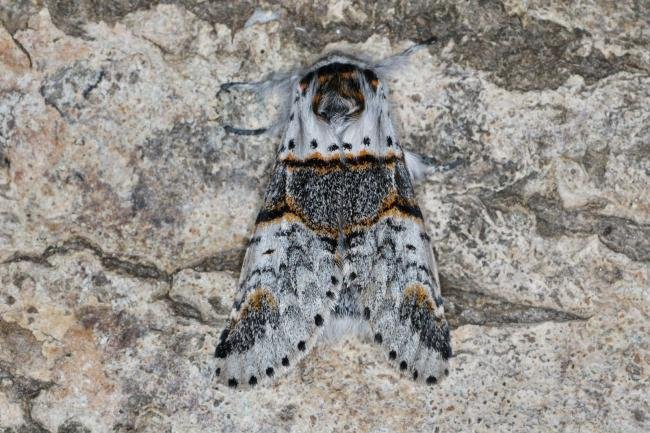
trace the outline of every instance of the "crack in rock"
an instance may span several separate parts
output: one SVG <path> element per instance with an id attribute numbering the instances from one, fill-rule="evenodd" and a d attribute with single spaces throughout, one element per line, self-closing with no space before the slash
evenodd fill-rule
<path id="1" fill-rule="evenodd" d="M 480 199 L 488 211 L 493 215 L 496 210 L 509 213 L 514 206 L 525 208 L 535 215 L 537 232 L 541 237 L 551 238 L 569 234 L 588 235 L 597 235 L 601 243 L 612 251 L 622 254 L 634 261 L 641 262 L 650 262 L 650 225 L 638 223 L 626 218 L 598 214 L 596 205 L 575 210 L 565 209 L 557 196 L 550 197 L 535 193 L 526 199 L 522 191 L 525 185 L 532 177 L 529 176 L 520 180 L 515 184 L 498 192 L 488 193 Z"/>
<path id="2" fill-rule="evenodd" d="M 173 298 L 170 294 L 174 284 L 174 277 L 183 270 L 192 269 L 197 272 L 220 272 L 224 271 L 239 272 L 243 259 L 245 248 L 233 248 L 202 259 L 193 265 L 180 267 L 170 272 L 166 272 L 153 264 L 144 262 L 139 258 L 132 256 L 125 258 L 110 254 L 86 238 L 76 237 L 57 244 L 46 247 L 40 255 L 33 255 L 21 253 L 17 253 L 0 264 L 6 264 L 22 262 L 29 262 L 50 268 L 54 267 L 48 259 L 56 255 L 63 255 L 79 251 L 88 251 L 98 258 L 104 268 L 110 270 L 136 278 L 147 279 L 165 282 L 168 286 L 166 292 L 156 299 L 166 302 L 175 315 L 203 323 L 209 323 L 197 308 L 189 303 Z"/>
<path id="3" fill-rule="evenodd" d="M 227 271 L 237 273 L 239 273 L 242 264 L 246 250 L 245 246 L 240 248 L 234 248 L 222 251 L 216 254 L 203 259 L 195 265 L 190 268 L 198 272 L 220 272 Z"/>
<path id="4" fill-rule="evenodd" d="M 11 36 L 12 40 L 19 50 L 25 55 L 27 59 L 29 64 L 29 68 L 32 69 L 33 67 L 33 63 L 32 58 L 29 52 L 19 40 L 15 38 L 15 35 L 11 34 Z"/>
<path id="5" fill-rule="evenodd" d="M 106 73 L 104 70 L 96 70 L 88 66 L 86 61 L 79 61 L 72 65 L 61 68 L 44 79 L 39 90 L 40 94 L 44 98 L 45 104 L 52 107 L 69 123 L 75 123 L 80 117 L 81 113 L 87 106 L 87 100 L 91 92 L 104 80 Z"/>
<path id="6" fill-rule="evenodd" d="M 56 383 L 49 381 L 44 381 L 20 375 L 14 372 L 11 365 L 0 360 L 0 389 L 6 394 L 10 395 L 16 400 L 20 402 L 24 424 L 18 428 L 17 432 L 42 433 L 50 432 L 42 426 L 42 424 L 33 418 L 32 413 L 33 400 L 39 396 L 42 391 L 50 389 Z"/>
<path id="7" fill-rule="evenodd" d="M 451 328 L 455 329 L 464 325 L 495 326 L 521 324 L 536 324 L 546 322 L 553 322 L 558 323 L 572 321 L 586 321 L 591 317 L 554 309 L 511 302 L 501 298 L 474 291 L 465 291 L 452 287 L 446 287 L 443 279 L 442 294 L 445 301 L 445 314 Z"/>
<path id="8" fill-rule="evenodd" d="M 537 220 L 537 229 L 539 234 L 546 237 L 556 236 L 568 233 L 591 235 L 596 234 L 601 242 L 611 250 L 624 255 L 637 262 L 650 262 L 650 225 L 638 224 L 628 219 L 617 217 L 600 215 L 587 210 L 567 210 L 557 201 L 538 195 L 533 195 L 526 203 L 528 208 L 535 213 Z"/>
<path id="9" fill-rule="evenodd" d="M 168 292 L 163 296 L 158 299 L 166 302 L 176 316 L 178 316 L 197 321 L 206 324 L 210 323 L 204 319 L 200 311 L 195 307 L 189 303 L 174 299 Z"/>
<path id="10" fill-rule="evenodd" d="M 166 302 L 177 316 L 183 317 L 205 323 L 200 311 L 192 305 L 172 298 L 169 293 L 174 282 L 173 277 L 184 269 L 192 269 L 198 272 L 219 272 L 223 271 L 238 272 L 242 262 L 245 248 L 233 248 L 203 259 L 195 265 L 175 269 L 171 272 L 166 272 L 149 263 L 121 258 L 108 254 L 99 247 L 85 238 L 77 237 L 52 246 L 48 246 L 41 255 L 16 254 L 4 262 L 4 264 L 26 261 L 49 267 L 53 266 L 47 259 L 55 255 L 85 250 L 89 251 L 99 258 L 105 268 L 138 278 L 160 280 L 169 284 L 169 290 L 158 299 Z M 452 328 L 468 324 L 492 326 L 503 324 L 531 324 L 549 321 L 558 322 L 577 320 L 587 320 L 588 317 L 549 308 L 514 303 L 507 300 L 473 291 L 466 291 L 456 288 L 441 275 L 447 317 Z"/>
<path id="11" fill-rule="evenodd" d="M 169 273 L 162 270 L 153 264 L 141 262 L 139 258 L 131 257 L 128 259 L 119 257 L 105 252 L 98 246 L 87 239 L 82 237 L 76 237 L 48 247 L 39 255 L 33 255 L 17 253 L 2 263 L 4 264 L 20 262 L 30 262 L 49 267 L 53 265 L 47 260 L 54 255 L 63 255 L 72 252 L 85 250 L 90 251 L 97 257 L 105 268 L 126 274 L 138 278 L 159 280 L 170 283 L 175 272 Z"/>

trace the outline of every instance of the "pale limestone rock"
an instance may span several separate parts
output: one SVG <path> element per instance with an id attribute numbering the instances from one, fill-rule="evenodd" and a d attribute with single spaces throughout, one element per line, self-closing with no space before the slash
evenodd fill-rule
<path id="1" fill-rule="evenodd" d="M 261 3 L 127 0 L 106 4 L 89 0 L 48 2 L 0 2 L 0 106 L 0 432 L 277 432 L 371 432 L 522 431 L 643 432 L 650 430 L 650 106 L 650 12 L 643 2 L 470 2 L 380 2 L 370 8 L 357 1 L 287 2 L 274 20 L 243 26 L 256 10 L 277 10 Z M 352 338 L 321 345 L 274 386 L 235 392 L 214 384 L 212 357 L 220 326 L 227 320 L 245 247 L 272 165 L 277 136 L 238 137 L 224 133 L 224 123 L 260 128 L 274 122 L 273 100 L 241 92 L 219 92 L 221 83 L 257 79 L 307 65 L 329 50 L 341 50 L 375 59 L 393 54 L 434 33 L 440 35 L 440 44 L 419 52 L 389 79 L 394 111 L 407 147 L 441 160 L 463 158 L 462 167 L 427 178 L 417 190 L 437 254 L 455 354 L 450 377 L 433 388 L 417 386 L 387 366 L 381 353 L 368 342 Z"/>

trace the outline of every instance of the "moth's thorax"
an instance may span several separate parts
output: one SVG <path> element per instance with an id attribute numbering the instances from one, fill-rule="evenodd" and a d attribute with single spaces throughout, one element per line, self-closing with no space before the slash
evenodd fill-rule
<path id="1" fill-rule="evenodd" d="M 311 104 L 312 111 L 319 119 L 336 127 L 342 124 L 359 119 L 365 108 L 366 104 L 364 90 L 369 89 L 376 93 L 378 82 L 376 74 L 371 69 L 363 69 L 353 64 L 336 62 L 324 65 L 314 71 L 310 72 L 301 79 L 300 84 L 301 91 L 306 94 L 311 88 L 312 93 Z"/>
<path id="2" fill-rule="evenodd" d="M 357 158 L 368 154 L 379 157 L 386 157 L 392 155 L 402 156 L 400 144 L 391 120 L 385 87 L 372 68 L 355 59 L 336 56 L 318 62 L 296 82 L 293 91 L 288 120 L 282 141 L 279 147 L 279 158 L 296 160 L 319 159 L 325 160 Z"/>

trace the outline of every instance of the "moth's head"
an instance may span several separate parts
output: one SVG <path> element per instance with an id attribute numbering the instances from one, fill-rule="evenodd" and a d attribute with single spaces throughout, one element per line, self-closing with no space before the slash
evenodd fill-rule
<path id="1" fill-rule="evenodd" d="M 351 62 L 347 62 L 345 58 L 335 58 L 323 61 L 321 66 L 317 63 L 316 67 L 306 74 L 299 82 L 300 90 L 303 95 L 311 94 L 311 108 L 315 115 L 324 122 L 331 124 L 338 124 L 359 118 L 366 107 L 366 100 L 370 92 L 375 93 L 379 84 L 379 80 L 376 74 L 370 69 Z"/>

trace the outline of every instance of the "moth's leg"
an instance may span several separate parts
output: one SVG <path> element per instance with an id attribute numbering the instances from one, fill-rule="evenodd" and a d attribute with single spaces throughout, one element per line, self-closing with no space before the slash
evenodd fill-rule
<path id="1" fill-rule="evenodd" d="M 222 84 L 219 91 L 217 94 L 217 98 L 222 91 L 228 92 L 232 89 L 237 90 L 247 90 L 255 92 L 263 92 L 268 84 L 268 81 L 260 81 L 256 82 L 230 82 Z M 227 133 L 231 134 L 247 136 L 261 135 L 265 133 L 269 130 L 269 127 L 251 129 L 235 127 L 231 125 L 224 125 L 224 129 Z"/>
<path id="2" fill-rule="evenodd" d="M 436 383 L 448 374 L 448 360 L 451 356 L 450 336 L 448 324 L 445 318 L 435 261 L 428 237 L 419 221 L 409 217 L 390 217 L 380 221 L 368 231 L 363 242 L 368 254 L 369 265 L 364 266 L 359 264 L 356 278 L 360 287 L 360 303 L 363 307 L 363 316 L 368 322 L 372 331 L 374 342 L 381 346 L 388 360 L 398 369 L 416 381 L 432 384 Z"/>
<path id="3" fill-rule="evenodd" d="M 442 162 L 432 157 L 405 150 L 405 160 L 411 179 L 418 180 L 428 175 L 441 172 L 446 172 L 454 169 L 464 164 L 465 161 L 461 158 L 457 158 L 453 160 Z"/>
<path id="4" fill-rule="evenodd" d="M 217 97 L 222 91 L 239 90 L 251 91 L 263 95 L 263 96 L 276 90 L 279 90 L 286 86 L 290 82 L 293 77 L 293 73 L 273 73 L 264 79 L 257 81 L 236 81 L 223 83 L 217 93 Z"/>
<path id="5" fill-rule="evenodd" d="M 443 162 L 438 160 L 435 158 L 424 155 L 421 155 L 422 160 L 430 172 L 446 172 L 461 166 L 465 161 L 461 158 L 457 158 L 453 160 Z"/>
<path id="6" fill-rule="evenodd" d="M 228 91 L 231 89 L 250 90 L 254 91 L 260 89 L 267 82 L 263 81 L 259 81 L 255 82 L 229 82 L 223 83 L 220 87 L 220 91 Z"/>
<path id="7" fill-rule="evenodd" d="M 224 129 L 227 133 L 231 133 L 237 135 L 252 136 L 257 135 L 261 135 L 267 132 L 270 129 L 268 128 L 246 129 L 234 127 L 230 125 L 224 125 Z"/>

